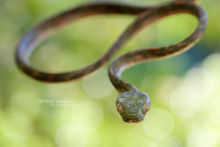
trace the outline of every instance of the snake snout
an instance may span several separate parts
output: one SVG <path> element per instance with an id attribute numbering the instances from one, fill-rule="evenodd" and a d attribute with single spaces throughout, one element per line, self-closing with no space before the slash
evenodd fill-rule
<path id="1" fill-rule="evenodd" d="M 129 115 L 130 114 L 123 116 L 122 117 L 125 122 L 132 123 L 137 123 L 143 120 L 144 119 L 144 115 L 135 113 L 136 114 L 132 113 Z"/>

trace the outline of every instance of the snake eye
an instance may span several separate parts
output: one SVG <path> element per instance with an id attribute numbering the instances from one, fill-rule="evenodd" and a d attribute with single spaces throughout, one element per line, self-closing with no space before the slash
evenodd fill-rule
<path id="1" fill-rule="evenodd" d="M 117 110 L 121 115 L 124 111 L 124 109 L 122 104 L 120 102 L 117 106 Z"/>
<path id="2" fill-rule="evenodd" d="M 148 104 L 144 104 L 142 109 L 142 113 L 145 114 L 149 111 L 149 107 Z"/>

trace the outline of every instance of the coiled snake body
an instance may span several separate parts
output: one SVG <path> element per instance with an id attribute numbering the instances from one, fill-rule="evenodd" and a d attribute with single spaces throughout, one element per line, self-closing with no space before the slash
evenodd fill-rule
<path id="1" fill-rule="evenodd" d="M 207 18 L 205 12 L 192 0 L 177 0 L 173 2 L 159 6 L 151 7 L 143 7 L 124 4 L 106 3 L 93 3 L 85 5 L 66 11 L 39 24 L 34 27 L 27 32 L 18 44 L 16 52 L 16 61 L 19 68 L 28 75 L 35 79 L 45 82 L 59 82 L 68 81 L 80 78 L 90 73 L 104 65 L 114 54 L 118 50 L 133 36 L 143 28 L 160 19 L 167 16 L 179 13 L 187 13 L 191 14 L 197 18 L 199 23 L 194 32 L 182 41 L 176 44 L 164 47 L 141 49 L 135 50 L 124 54 L 118 57 L 110 64 L 108 72 L 111 82 L 120 94 L 117 100 L 116 105 L 118 111 L 125 122 L 138 122 L 142 121 L 146 113 L 150 108 L 150 100 L 147 94 L 138 90 L 136 87 L 124 81 L 120 77 L 121 73 L 127 68 L 142 62 L 165 57 L 175 55 L 184 52 L 194 45 L 201 37 L 205 30 L 207 22 Z M 97 15 L 99 14 L 122 14 L 137 15 L 136 19 L 122 34 L 115 42 L 105 54 L 93 63 L 85 67 L 71 72 L 57 73 L 48 73 L 37 70 L 30 66 L 29 57 L 37 45 L 55 32 L 55 30 L 64 26 L 69 23 L 90 16 Z"/>

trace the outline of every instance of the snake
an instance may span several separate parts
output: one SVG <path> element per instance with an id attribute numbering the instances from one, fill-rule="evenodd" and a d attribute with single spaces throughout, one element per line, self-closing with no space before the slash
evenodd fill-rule
<path id="1" fill-rule="evenodd" d="M 125 81 L 121 77 L 122 73 L 128 68 L 143 62 L 169 57 L 182 53 L 193 47 L 201 38 L 205 31 L 207 24 L 207 16 L 205 11 L 197 4 L 197 0 L 174 0 L 174 1 L 156 6 L 140 6 L 124 3 L 102 2 L 94 2 L 86 4 L 67 10 L 49 18 L 48 19 L 37 24 L 28 30 L 23 36 L 16 47 L 15 58 L 16 63 L 19 69 L 32 78 L 42 82 L 55 83 L 76 80 L 93 72 L 101 67 L 110 60 L 115 53 L 136 34 L 148 26 L 161 19 L 171 15 L 182 13 L 189 14 L 197 18 L 198 24 L 194 31 L 184 39 L 178 43 L 162 47 L 144 48 L 131 51 L 118 56 L 113 59 L 108 68 L 108 75 L 111 82 L 114 87 L 118 91 L 119 95 L 116 101 L 116 108 L 124 121 L 130 123 L 137 123 L 143 121 L 146 114 L 150 109 L 151 103 L 150 99 L 147 93 L 141 91 L 133 85 Z M 33 67 L 29 61 L 30 56 L 36 47 L 55 33 L 59 29 L 71 23 L 91 16 L 102 15 L 117 15 L 115 14 L 131 15 L 136 16 L 135 20 L 131 23 L 105 53 L 95 61 L 88 65 L 76 70 L 54 73 L 44 72 Z"/>

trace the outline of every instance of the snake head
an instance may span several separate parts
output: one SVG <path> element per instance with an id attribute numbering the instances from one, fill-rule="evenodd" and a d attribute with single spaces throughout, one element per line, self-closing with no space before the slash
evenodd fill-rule
<path id="1" fill-rule="evenodd" d="M 139 91 L 127 91 L 125 92 L 124 92 L 119 95 L 117 100 L 116 103 L 117 110 L 120 114 L 125 122 L 137 122 L 135 123 L 142 121 L 144 118 L 145 114 L 149 111 L 150 107 L 150 101 L 149 97 L 146 93 Z"/>

